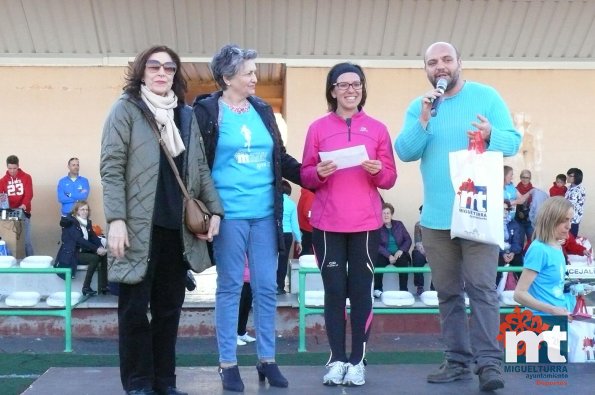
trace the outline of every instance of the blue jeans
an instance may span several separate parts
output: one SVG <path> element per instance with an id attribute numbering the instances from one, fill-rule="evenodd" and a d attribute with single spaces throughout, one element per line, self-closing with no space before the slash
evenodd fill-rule
<path id="1" fill-rule="evenodd" d="M 25 256 L 32 256 L 34 255 L 34 251 L 32 243 L 31 234 L 31 219 L 25 216 L 24 220 L 25 242 Z"/>
<path id="2" fill-rule="evenodd" d="M 217 275 L 217 283 L 215 309 L 216 317 L 216 329 L 219 354 L 219 362 L 224 363 L 237 363 L 237 332 L 239 304 L 243 282 L 244 262 L 247 255 L 249 261 L 250 279 L 253 296 L 253 320 L 256 332 L 257 357 L 262 361 L 272 361 L 275 357 L 276 281 L 278 247 L 275 220 L 272 216 L 261 219 L 222 219 L 219 235 L 214 238 L 213 244 Z"/>

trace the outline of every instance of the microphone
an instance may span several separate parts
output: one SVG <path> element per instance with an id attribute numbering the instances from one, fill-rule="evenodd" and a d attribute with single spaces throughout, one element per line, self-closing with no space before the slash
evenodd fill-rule
<path id="1" fill-rule="evenodd" d="M 432 101 L 432 105 L 431 110 L 430 112 L 432 117 L 436 117 L 438 109 L 442 101 L 442 96 L 438 98 L 433 100 Z M 436 88 L 442 95 L 445 91 L 447 87 L 448 83 L 446 79 L 442 78 L 441 78 L 437 81 Z"/>

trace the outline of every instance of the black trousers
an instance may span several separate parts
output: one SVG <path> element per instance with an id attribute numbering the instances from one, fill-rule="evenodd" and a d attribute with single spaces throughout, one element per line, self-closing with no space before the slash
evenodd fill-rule
<path id="1" fill-rule="evenodd" d="M 301 229 L 300 229 L 302 233 L 302 250 L 300 254 L 299 253 L 300 256 L 305 255 L 311 255 L 313 254 L 312 243 L 312 232 Z"/>
<path id="2" fill-rule="evenodd" d="M 394 264 L 395 267 L 407 267 L 411 265 L 411 258 L 408 252 L 403 252 L 403 254 L 398 258 Z M 407 291 L 408 289 L 407 282 L 408 284 L 409 273 L 399 273 L 399 287 L 400 291 Z M 382 291 L 383 289 L 383 273 L 375 273 L 374 276 L 374 289 Z M 389 259 L 378 253 L 378 257 L 375 267 L 387 267 L 390 263 Z"/>
<path id="3" fill-rule="evenodd" d="M 424 267 L 427 262 L 426 256 L 416 249 L 412 250 L 412 267 Z M 414 284 L 417 288 L 417 286 L 424 286 L 424 273 L 414 273 Z"/>
<path id="4" fill-rule="evenodd" d="M 185 283 L 187 267 L 183 260 L 183 248 L 180 231 L 154 227 L 152 233 L 150 257 L 146 276 L 139 284 L 130 284 L 120 283 L 120 290 L 118 306 L 120 370 L 122 384 L 125 391 L 154 388 L 163 390 L 169 386 L 176 386 L 175 365 L 175 349 L 181 310 L 185 295 Z M 147 311 L 150 304 L 151 320 L 147 316 Z"/>
<path id="5" fill-rule="evenodd" d="M 370 258 L 376 256 L 380 241 L 380 234 L 378 230 L 353 233 L 336 233 L 313 229 L 313 246 L 322 277 L 325 292 L 324 301 L 324 313 L 326 330 L 331 350 L 330 363 L 337 361 L 349 362 L 355 365 L 362 361 L 365 356 L 365 347 L 369 337 L 373 317 L 372 310 L 372 288 L 374 264 Z M 346 297 L 350 298 L 351 311 L 350 315 L 351 331 L 351 355 L 347 359 L 346 344 Z"/>
<path id="6" fill-rule="evenodd" d="M 288 267 L 288 260 L 290 251 L 293 241 L 293 237 L 292 233 L 284 233 L 285 252 L 279 253 L 278 257 L 277 278 L 277 290 L 285 290 L 285 280 L 287 275 Z"/>
<path id="7" fill-rule="evenodd" d="M 252 295 L 251 286 L 249 282 L 244 282 L 241 294 L 239 308 L 238 322 L 238 326 L 237 330 L 238 336 L 244 336 L 247 332 L 247 323 L 250 311 L 252 307 L 252 303 L 253 299 Z"/>
<path id="8" fill-rule="evenodd" d="M 91 283 L 93 275 L 97 270 L 98 278 L 98 291 L 101 291 L 107 288 L 107 255 L 101 256 L 94 253 L 88 252 L 80 252 L 77 257 L 80 265 L 87 265 L 87 269 L 85 278 L 83 282 L 83 289 L 87 288 L 91 288 Z"/>

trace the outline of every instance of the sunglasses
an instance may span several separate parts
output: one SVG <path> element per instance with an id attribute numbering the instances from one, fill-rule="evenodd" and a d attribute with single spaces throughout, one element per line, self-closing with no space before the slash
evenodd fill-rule
<path id="1" fill-rule="evenodd" d="M 177 66 L 175 62 L 170 62 L 160 63 L 159 61 L 155 60 L 148 60 L 145 65 L 147 70 L 152 73 L 156 73 L 159 72 L 159 71 L 162 66 L 166 74 L 171 75 L 175 74 L 177 70 Z"/>

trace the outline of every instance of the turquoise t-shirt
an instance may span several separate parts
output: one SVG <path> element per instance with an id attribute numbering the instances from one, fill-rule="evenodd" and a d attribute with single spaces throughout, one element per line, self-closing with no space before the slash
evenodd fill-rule
<path id="1" fill-rule="evenodd" d="M 534 240 L 527 251 L 524 260 L 524 268 L 532 270 L 538 273 L 528 291 L 531 296 L 538 300 L 551 305 L 560 307 L 567 308 L 567 302 L 563 293 L 564 287 L 564 281 L 566 266 L 566 262 L 561 248 L 556 248 L 538 240 Z M 545 314 L 544 312 L 532 310 L 535 314 Z"/>
<path id="2" fill-rule="evenodd" d="M 273 149 L 273 141 L 261 118 L 251 105 L 246 113 L 238 114 L 231 111 L 226 105 L 220 104 L 220 110 L 219 137 L 212 172 L 212 177 L 216 188 L 222 201 L 225 212 L 225 219 L 245 219 L 264 218 L 274 215 L 274 183 L 272 153 Z"/>

